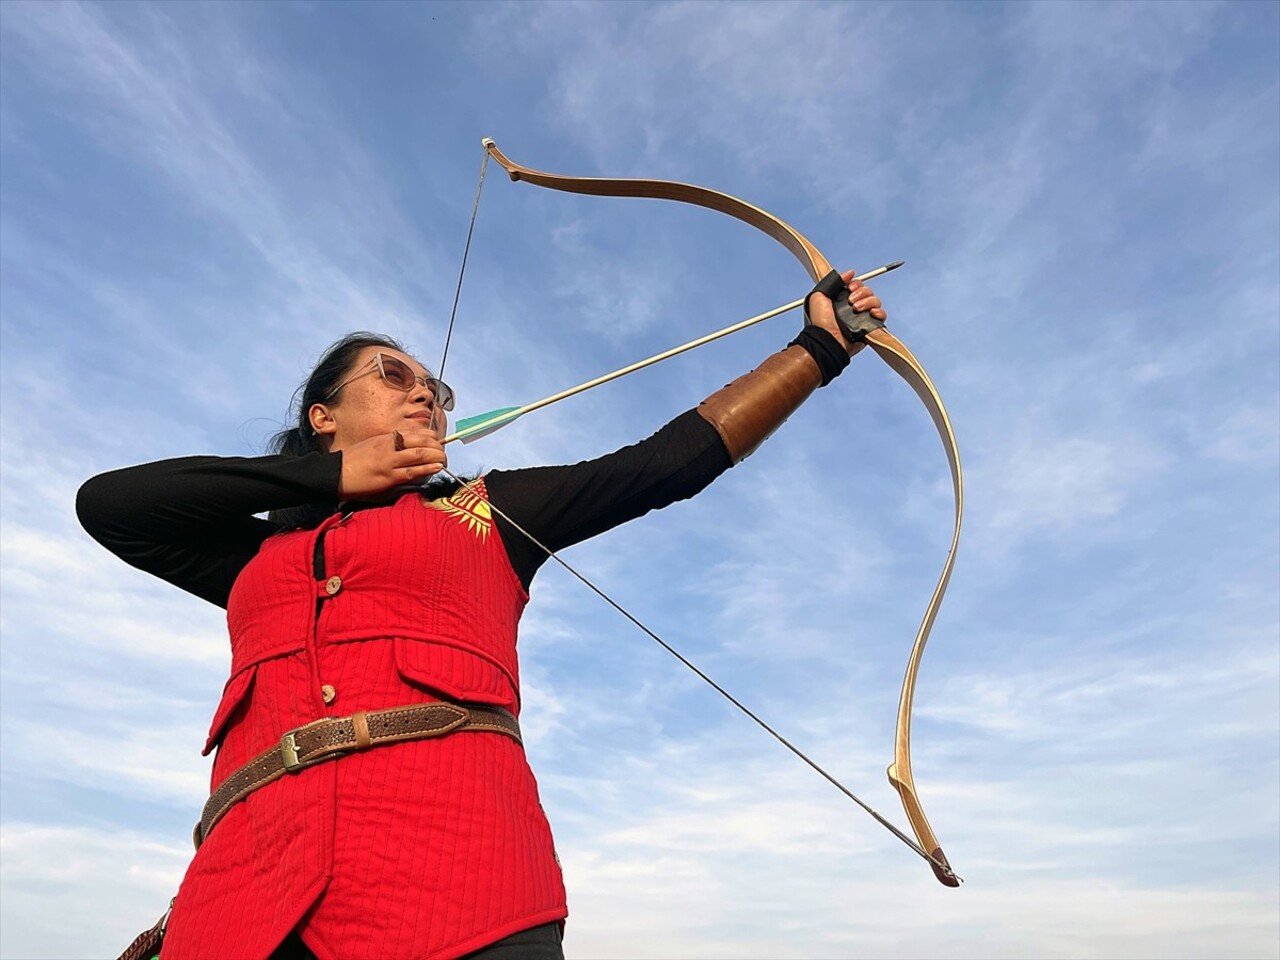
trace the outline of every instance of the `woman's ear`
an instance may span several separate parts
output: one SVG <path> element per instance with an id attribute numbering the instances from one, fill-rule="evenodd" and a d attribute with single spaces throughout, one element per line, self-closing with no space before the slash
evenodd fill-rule
<path id="1" fill-rule="evenodd" d="M 329 408 L 324 403 L 316 403 L 311 406 L 308 412 L 308 418 L 311 428 L 316 435 L 333 435 L 337 429 L 337 425 Z"/>

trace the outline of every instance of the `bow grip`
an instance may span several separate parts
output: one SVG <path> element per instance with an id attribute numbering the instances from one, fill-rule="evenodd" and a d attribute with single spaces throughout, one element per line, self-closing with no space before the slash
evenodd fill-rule
<path id="1" fill-rule="evenodd" d="M 839 272 L 834 269 L 819 281 L 810 294 L 821 293 L 832 301 L 837 322 L 846 338 L 852 343 L 864 341 L 867 334 L 875 330 L 884 329 L 885 323 L 872 317 L 870 312 L 856 312 L 848 301 L 849 288 L 844 282 Z M 808 306 L 808 296 L 804 308 L 806 325 L 812 323 L 809 317 Z"/>

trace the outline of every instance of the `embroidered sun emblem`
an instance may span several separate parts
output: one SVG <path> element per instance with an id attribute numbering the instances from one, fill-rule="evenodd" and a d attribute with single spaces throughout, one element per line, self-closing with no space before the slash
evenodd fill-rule
<path id="1" fill-rule="evenodd" d="M 454 518 L 460 524 L 468 528 L 481 542 L 485 542 L 492 526 L 492 513 L 489 505 L 483 495 L 486 493 L 482 479 L 471 483 L 471 490 L 463 486 L 450 497 L 427 501 L 427 506 L 441 511 Z"/>

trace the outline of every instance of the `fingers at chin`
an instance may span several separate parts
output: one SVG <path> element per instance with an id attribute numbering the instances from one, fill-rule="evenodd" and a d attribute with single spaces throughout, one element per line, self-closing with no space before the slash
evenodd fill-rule
<path id="1" fill-rule="evenodd" d="M 443 469 L 443 465 L 439 464 L 430 464 L 409 468 L 405 470 L 406 479 L 410 482 L 426 480 L 431 478 L 437 474 Z"/>

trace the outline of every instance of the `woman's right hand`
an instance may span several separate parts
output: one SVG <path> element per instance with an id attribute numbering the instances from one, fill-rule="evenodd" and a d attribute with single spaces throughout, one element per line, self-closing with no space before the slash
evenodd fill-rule
<path id="1" fill-rule="evenodd" d="M 447 463 L 447 456 L 438 436 L 424 425 L 378 435 L 342 449 L 342 462 L 339 495 L 342 500 L 360 499 L 375 495 L 401 484 L 424 481 L 440 471 Z"/>

